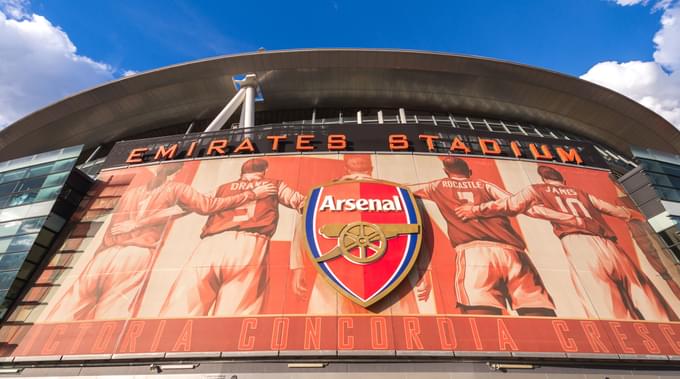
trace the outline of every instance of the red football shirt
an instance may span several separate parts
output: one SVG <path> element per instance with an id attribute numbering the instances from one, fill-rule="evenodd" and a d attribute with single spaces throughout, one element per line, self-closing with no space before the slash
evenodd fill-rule
<path id="1" fill-rule="evenodd" d="M 248 202 L 237 208 L 215 213 L 208 218 L 201 234 L 201 238 L 229 230 L 251 232 L 268 236 L 272 236 L 276 230 L 279 215 L 278 208 L 279 203 L 294 209 L 300 209 L 304 202 L 305 197 L 301 194 L 287 186 L 284 182 L 266 178 L 253 178 L 245 173 L 239 180 L 224 184 L 218 188 L 216 194 L 218 198 L 234 196 L 236 194 L 251 190 L 258 186 L 271 183 L 278 189 L 277 194 Z"/>
<path id="2" fill-rule="evenodd" d="M 513 246 L 521 250 L 525 249 L 525 244 L 522 238 L 512 225 L 507 217 L 503 216 L 490 217 L 464 221 L 455 215 L 455 208 L 466 203 L 475 205 L 484 203 L 508 196 L 507 192 L 486 181 L 455 177 L 436 180 L 416 189 L 415 195 L 431 200 L 436 203 L 447 224 L 447 230 L 448 236 L 453 246 L 467 243 L 473 241 L 489 241 L 503 243 Z"/>
<path id="3" fill-rule="evenodd" d="M 554 232 L 559 238 L 571 234 L 583 234 L 600 236 L 606 238 L 615 239 L 615 234 L 605 221 L 602 214 L 607 214 L 619 218 L 628 220 L 631 216 L 630 211 L 623 207 L 616 206 L 589 194 L 582 190 L 551 181 L 543 184 L 534 184 L 510 197 L 483 204 L 475 208 L 474 213 L 486 217 L 502 215 L 509 216 L 524 212 L 534 206 L 539 205 L 551 210 L 580 217 L 586 222 L 581 225 L 552 222 Z"/>

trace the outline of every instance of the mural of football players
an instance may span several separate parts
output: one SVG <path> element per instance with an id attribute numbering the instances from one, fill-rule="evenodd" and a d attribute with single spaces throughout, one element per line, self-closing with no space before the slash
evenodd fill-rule
<path id="1" fill-rule="evenodd" d="M 493 184 L 473 177 L 472 171 L 464 159 L 456 157 L 447 157 L 442 159 L 446 178 L 435 180 L 429 183 L 410 186 L 416 196 L 432 201 L 437 205 L 447 224 L 448 236 L 456 252 L 456 266 L 455 290 L 460 309 L 466 314 L 500 315 L 507 308 L 506 303 L 520 315 L 529 316 L 555 316 L 555 306 L 527 252 L 525 243 L 508 218 L 501 215 L 469 221 L 463 219 L 456 214 L 455 209 L 460 206 L 466 204 L 470 206 L 508 197 L 509 193 Z M 525 209 L 533 217 L 568 223 L 578 223 L 579 219 L 572 215 L 539 207 Z"/>
<path id="2" fill-rule="evenodd" d="M 237 207 L 261 197 L 270 195 L 277 190 L 272 186 L 266 186 L 238 191 L 227 197 L 217 198 L 206 196 L 198 192 L 188 185 L 172 180 L 177 172 L 181 169 L 182 164 L 164 164 L 157 167 L 155 175 L 145 185 L 129 188 L 121 197 L 100 246 L 72 286 L 63 295 L 47 318 L 53 320 L 80 320 L 122 318 L 133 317 L 143 294 L 141 290 L 152 268 L 158 248 L 162 241 L 168 219 L 167 210 L 180 206 L 184 212 L 193 212 L 204 215 Z"/>
<path id="3" fill-rule="evenodd" d="M 586 294 L 582 294 L 591 300 L 583 304 L 597 304 L 597 310 L 588 310 L 589 316 L 598 315 L 602 318 L 627 319 L 646 319 L 658 321 L 676 320 L 677 318 L 648 278 L 618 246 L 614 232 L 604 220 L 603 214 L 629 221 L 633 215 L 627 208 L 614 205 L 585 192 L 581 189 L 569 186 L 560 172 L 551 166 L 539 165 L 536 171 L 544 183 L 530 185 L 519 192 L 509 197 L 477 205 L 467 204 L 459 206 L 455 211 L 458 216 L 464 219 L 479 217 L 480 221 L 488 217 L 509 216 L 524 212 L 532 206 L 539 205 L 558 211 L 570 213 L 583 219 L 586 222 L 578 226 L 553 223 L 553 231 L 560 240 L 569 261 L 572 280 L 577 288 L 576 282 L 581 282 Z"/>
<path id="4" fill-rule="evenodd" d="M 367 313 L 367 310 L 343 296 L 338 296 L 337 291 L 328 284 L 317 274 L 310 290 L 304 282 L 304 273 L 302 262 L 302 250 L 298 249 L 294 254 L 298 256 L 295 263 L 291 264 L 293 276 L 293 289 L 296 294 L 301 297 L 309 295 L 308 312 L 311 314 L 336 313 L 336 297 L 337 299 L 337 312 L 344 314 L 356 314 Z M 334 181 L 363 180 L 376 180 L 373 176 L 373 163 L 369 154 L 344 154 L 343 159 L 345 174 Z M 398 313 L 407 314 L 419 313 L 416 298 L 423 301 L 428 299 L 431 289 L 431 278 L 426 274 L 421 277 L 415 288 L 415 297 L 411 294 L 405 296 L 395 302 L 393 311 Z"/>
<path id="5" fill-rule="evenodd" d="M 649 263 L 658 273 L 666 283 L 677 298 L 680 299 L 680 288 L 666 266 L 665 266 L 659 253 L 664 250 L 664 248 L 658 237 L 644 219 L 642 215 L 631 219 L 626 224 L 633 240 L 639 249 L 644 255 Z M 637 213 L 635 204 L 632 201 L 621 189 L 617 188 L 618 200 L 619 204 L 628 208 L 633 212 Z M 680 266 L 673 265 L 676 275 L 680 272 Z"/>
<path id="6" fill-rule="evenodd" d="M 253 158 L 244 162 L 241 168 L 241 174 L 238 180 L 221 185 L 216 192 L 217 198 L 233 196 L 244 191 L 250 191 L 262 186 L 274 186 L 275 192 L 267 196 L 251 200 L 237 208 L 211 214 L 202 229 L 201 240 L 172 286 L 160 311 L 161 316 L 251 315 L 260 313 L 263 303 L 263 295 L 268 279 L 266 260 L 270 239 L 276 230 L 279 216 L 279 204 L 300 211 L 304 203 L 305 196 L 287 186 L 284 182 L 267 178 L 268 161 L 261 158 Z"/>

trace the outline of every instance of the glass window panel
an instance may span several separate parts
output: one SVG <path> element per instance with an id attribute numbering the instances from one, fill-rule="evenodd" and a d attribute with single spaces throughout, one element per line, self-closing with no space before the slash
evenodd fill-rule
<path id="1" fill-rule="evenodd" d="M 42 187 L 46 177 L 39 177 L 37 178 L 31 178 L 20 181 L 15 189 L 15 192 L 25 192 L 32 191 L 37 192 L 38 189 Z"/>
<path id="2" fill-rule="evenodd" d="M 5 208 L 9 206 L 10 198 L 11 200 L 11 195 L 3 197 L 0 197 L 0 208 Z"/>
<path id="3" fill-rule="evenodd" d="M 44 187 L 48 187 L 52 186 L 61 185 L 65 182 L 70 172 L 66 171 L 68 172 L 65 172 L 49 175 L 45 180 L 43 184 Z"/>
<path id="4" fill-rule="evenodd" d="M 81 151 L 83 147 L 83 145 L 75 145 L 77 146 L 68 147 L 61 150 L 61 155 L 74 156 L 80 154 Z"/>
<path id="5" fill-rule="evenodd" d="M 3 252 L 7 251 L 8 248 L 11 243 L 13 237 L 8 237 L 10 238 L 6 238 L 0 239 L 0 252 Z"/>
<path id="6" fill-rule="evenodd" d="M 57 187 L 44 188 L 39 191 L 34 200 L 36 202 L 38 202 L 56 199 L 62 187 L 60 186 L 55 186 Z"/>
<path id="7" fill-rule="evenodd" d="M 8 222 L 0 224 L 0 237 L 14 236 L 18 231 L 21 225 L 21 221 L 10 221 L 12 222 Z"/>
<path id="8" fill-rule="evenodd" d="M 12 182 L 10 183 L 5 183 L 0 185 L 0 196 L 2 196 L 15 192 L 15 188 L 17 184 L 17 182 Z"/>
<path id="9" fill-rule="evenodd" d="M 657 191 L 659 192 L 660 196 L 662 199 L 671 201 L 680 202 L 680 192 L 678 191 L 667 188 L 661 187 L 657 187 Z"/>
<path id="10" fill-rule="evenodd" d="M 37 193 L 27 192 L 24 193 L 12 196 L 9 202 L 8 206 L 12 207 L 14 206 L 18 206 L 31 203 L 35 197 Z"/>
<path id="11" fill-rule="evenodd" d="M 667 176 L 650 172 L 648 174 L 652 180 L 653 183 L 657 185 L 667 186 L 671 187 L 673 186 L 673 182 L 671 181 L 670 176 Z"/>
<path id="12" fill-rule="evenodd" d="M 23 178 L 26 173 L 26 169 L 20 169 L 18 170 L 11 171 L 4 173 L 4 174 L 0 180 L 4 183 L 18 180 Z"/>
<path id="13" fill-rule="evenodd" d="M 45 219 L 42 217 L 36 218 L 31 219 L 23 220 L 21 227 L 19 231 L 20 234 L 34 233 L 38 233 L 42 227 Z"/>
<path id="14" fill-rule="evenodd" d="M 28 251 L 34 243 L 37 234 L 28 234 L 25 235 L 13 237 L 10 243 L 7 247 L 6 252 L 11 252 Z"/>
<path id="15" fill-rule="evenodd" d="M 69 159 L 58 161 L 53 163 L 52 169 L 51 171 L 52 173 L 64 171 L 70 171 L 73 165 L 75 164 L 76 158 L 71 158 L 73 159 Z"/>
<path id="16" fill-rule="evenodd" d="M 0 271 L 13 270 L 18 270 L 24 262 L 28 252 L 22 252 L 20 253 L 4 254 L 0 254 Z"/>
<path id="17" fill-rule="evenodd" d="M 28 177 L 34 177 L 47 175 L 51 171 L 53 164 L 51 161 L 50 163 L 48 163 L 31 167 L 29 169 Z"/>
<path id="18" fill-rule="evenodd" d="M 15 278 L 18 273 L 18 269 L 17 271 L 14 271 L 0 272 L 0 290 L 8 290 Z"/>
<path id="19" fill-rule="evenodd" d="M 662 172 L 669 175 L 679 176 L 680 178 L 680 167 L 677 166 L 664 163 L 661 163 L 660 166 Z"/>

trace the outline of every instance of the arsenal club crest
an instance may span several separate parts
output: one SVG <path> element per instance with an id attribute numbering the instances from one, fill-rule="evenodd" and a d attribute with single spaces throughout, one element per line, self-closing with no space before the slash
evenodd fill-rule
<path id="1" fill-rule="evenodd" d="M 421 241 L 421 219 L 414 197 L 407 189 L 391 183 L 378 181 L 342 181 L 315 188 L 310 192 L 304 213 L 306 239 L 312 259 L 320 273 L 341 293 L 358 304 L 367 307 L 384 297 L 406 277 L 417 258 Z"/>

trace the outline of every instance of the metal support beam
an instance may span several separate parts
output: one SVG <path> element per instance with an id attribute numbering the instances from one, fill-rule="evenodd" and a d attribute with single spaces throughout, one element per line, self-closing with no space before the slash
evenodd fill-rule
<path id="1" fill-rule="evenodd" d="M 237 83 L 240 87 L 238 91 L 217 116 L 208 126 L 204 132 L 211 132 L 220 130 L 239 107 L 242 106 L 240 127 L 250 127 L 254 126 L 255 98 L 258 84 L 255 74 L 247 74 L 244 79 L 237 81 Z"/>
<path id="2" fill-rule="evenodd" d="M 222 110 L 208 126 L 205 130 L 205 132 L 211 132 L 220 130 L 223 126 L 238 108 L 241 104 L 245 98 L 245 88 L 241 88 Z"/>
<path id="3" fill-rule="evenodd" d="M 246 86 L 245 89 L 245 100 L 242 109 L 242 113 L 246 114 L 243 118 L 243 124 L 241 127 L 249 128 L 254 126 L 255 102 L 255 96 L 256 88 L 252 86 Z"/>
<path id="4" fill-rule="evenodd" d="M 399 108 L 399 117 L 401 125 L 406 123 L 406 116 L 405 109 L 403 108 Z"/>
<path id="5" fill-rule="evenodd" d="M 92 160 L 93 160 L 96 155 L 100 150 L 102 146 L 103 145 L 98 145 L 95 149 L 86 160 L 84 163 L 88 163 Z"/>
<path id="6" fill-rule="evenodd" d="M 185 135 L 186 135 L 192 132 L 195 125 L 195 121 L 191 121 L 191 122 L 188 127 L 186 131 L 185 130 Z"/>

